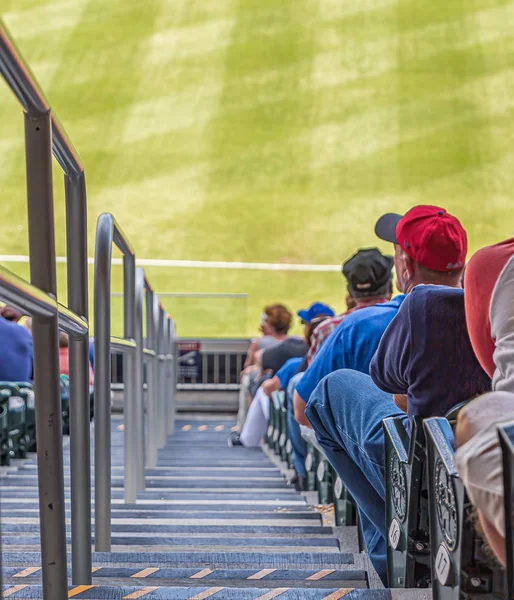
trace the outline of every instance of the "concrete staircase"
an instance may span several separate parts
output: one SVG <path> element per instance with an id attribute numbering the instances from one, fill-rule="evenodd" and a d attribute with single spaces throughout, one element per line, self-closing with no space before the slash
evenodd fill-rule
<path id="1" fill-rule="evenodd" d="M 380 600 L 430 598 L 426 591 L 378 589 L 379 583 L 365 554 L 358 554 L 356 528 L 333 528 L 323 523 L 322 515 L 308 504 L 305 497 L 287 486 L 284 475 L 261 449 L 227 448 L 226 440 L 234 424 L 233 419 L 204 416 L 179 419 L 175 434 L 160 453 L 157 469 L 147 472 L 147 491 L 140 493 L 135 506 L 123 503 L 123 424 L 119 418 L 113 418 L 112 437 L 113 491 L 112 553 L 93 553 L 93 586 L 70 586 L 69 597 L 80 599 L 200 600 L 205 599 L 267 600 L 272 598 L 322 600 Z M 39 527 L 36 462 L 33 458 L 15 467 L 3 468 L 0 484 L 2 492 L 1 516 L 4 583 L 4 598 L 42 598 L 39 545 Z M 65 471 L 69 469 L 68 448 L 65 448 Z M 65 494 L 69 508 L 69 491 Z"/>

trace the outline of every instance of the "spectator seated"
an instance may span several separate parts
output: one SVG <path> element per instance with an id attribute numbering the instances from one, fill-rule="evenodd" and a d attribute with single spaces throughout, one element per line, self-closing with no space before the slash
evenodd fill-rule
<path id="1" fill-rule="evenodd" d="M 470 502 L 463 484 L 459 476 L 454 459 L 455 439 L 450 423 L 446 418 L 435 417 L 425 420 L 424 425 L 426 439 L 428 470 L 429 513 L 430 529 L 432 580 L 433 597 L 438 600 L 472 600 L 480 598 L 504 598 L 504 572 L 494 560 L 488 557 L 474 524 L 476 512 Z"/>

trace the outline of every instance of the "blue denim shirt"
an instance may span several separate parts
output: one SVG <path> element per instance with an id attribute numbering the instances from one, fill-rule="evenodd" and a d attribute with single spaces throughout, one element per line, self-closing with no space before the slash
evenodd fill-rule
<path id="1" fill-rule="evenodd" d="M 320 381 L 330 373 L 340 369 L 351 369 L 368 374 L 371 360 L 388 325 L 396 315 L 406 295 L 399 295 L 390 301 L 357 311 L 347 316 L 337 328 L 332 332 L 316 354 L 311 364 L 298 384 L 296 390 L 301 397 L 307 402 L 310 396 Z"/>

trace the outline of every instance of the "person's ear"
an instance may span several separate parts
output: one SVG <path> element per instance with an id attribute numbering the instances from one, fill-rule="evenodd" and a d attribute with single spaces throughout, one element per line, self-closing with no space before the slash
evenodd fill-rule
<path id="1" fill-rule="evenodd" d="M 413 260 L 405 253 L 403 253 L 403 257 L 405 265 L 405 270 L 406 278 L 409 282 L 414 277 L 415 271 L 415 264 Z"/>
<path id="2" fill-rule="evenodd" d="M 407 254 L 401 250 L 397 245 L 395 251 L 395 266 L 397 282 L 397 286 L 400 292 L 405 293 L 409 281 L 411 276 L 410 269 L 411 271 L 411 266 L 408 261 L 410 260 Z"/>

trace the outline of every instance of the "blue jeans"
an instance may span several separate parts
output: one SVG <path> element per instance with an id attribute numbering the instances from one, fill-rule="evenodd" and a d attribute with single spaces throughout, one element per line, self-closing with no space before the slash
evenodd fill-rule
<path id="1" fill-rule="evenodd" d="M 356 371 L 344 369 L 334 372 L 322 380 L 312 394 L 307 405 L 306 414 L 314 429 L 318 440 L 326 453 L 327 457 L 352 495 L 358 505 L 362 530 L 370 558 L 377 572 L 387 588 L 386 544 L 385 489 L 384 479 L 385 469 L 384 435 L 381 421 L 387 417 L 400 417 L 406 421 L 408 416 L 396 406 L 391 395 L 378 389 L 369 376 Z"/>
<path id="2" fill-rule="evenodd" d="M 293 398 L 297 383 L 305 373 L 302 372 L 295 375 L 290 381 L 287 387 L 287 414 L 289 439 L 291 440 L 292 450 L 293 465 L 298 476 L 302 477 L 306 477 L 305 461 L 307 450 L 307 445 L 301 434 L 300 428 L 294 417 L 294 411 Z"/>

